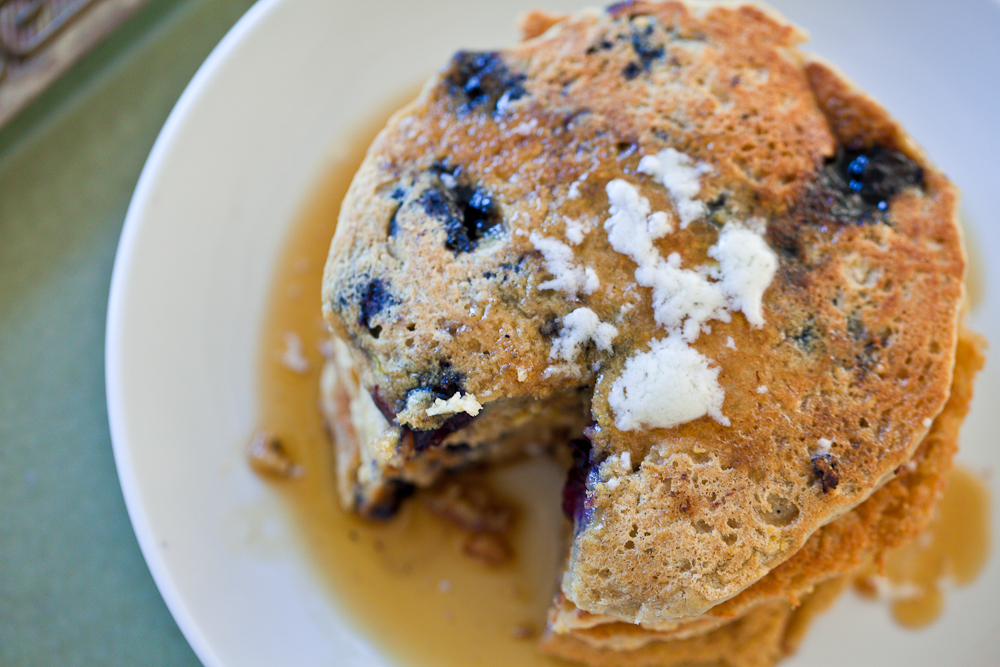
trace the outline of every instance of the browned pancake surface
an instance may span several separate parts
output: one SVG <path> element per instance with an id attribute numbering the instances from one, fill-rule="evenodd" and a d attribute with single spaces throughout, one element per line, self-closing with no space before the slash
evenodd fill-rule
<path id="1" fill-rule="evenodd" d="M 797 607 L 786 601 L 776 600 L 764 603 L 706 633 L 674 641 L 649 643 L 635 649 L 625 651 L 597 648 L 573 636 L 548 636 L 543 641 L 543 649 L 555 656 L 596 667 L 618 667 L 625 664 L 631 667 L 768 667 L 795 650 L 812 619 L 827 608 L 836 598 L 849 581 L 843 577 L 836 577 L 825 582 L 807 595 Z"/>
<path id="2" fill-rule="evenodd" d="M 593 393 L 590 468 L 563 592 L 580 609 L 641 623 L 695 616 L 741 592 L 799 550 L 812 533 L 866 499 L 910 459 L 949 395 L 964 267 L 952 188 L 882 109 L 823 64 L 807 60 L 795 48 L 802 34 L 770 13 L 751 6 L 691 9 L 682 3 L 635 3 L 557 21 L 538 37 L 496 54 L 458 54 L 413 104 L 399 112 L 375 141 L 344 203 L 324 282 L 324 311 L 336 334 L 349 343 L 364 386 L 392 421 L 435 398 L 471 393 L 483 406 L 528 397 L 539 400 L 587 386 Z M 668 429 L 619 430 L 608 397 L 627 361 L 667 334 L 654 320 L 649 289 L 636 284 L 636 262 L 611 248 L 602 224 L 610 217 L 606 185 L 615 178 L 632 183 L 655 210 L 673 215 L 675 230 L 655 242 L 662 258 L 676 252 L 685 268 L 712 264 L 708 252 L 725 224 L 761 220 L 780 265 L 763 298 L 764 326 L 753 328 L 740 313 L 711 325 L 691 346 L 717 366 L 728 426 L 706 416 Z M 637 170 L 639 159 L 670 147 L 709 167 L 697 195 L 708 214 L 679 229 L 675 202 L 663 186 Z M 540 286 L 552 278 L 531 234 L 564 240 L 572 223 L 590 230 L 572 250 L 574 260 L 599 276 L 600 289 L 574 295 Z M 569 372 L 550 356 L 564 316 L 584 306 L 618 330 L 610 348 L 584 347 Z M 416 435 L 458 429 L 453 417 L 443 416 L 402 423 Z M 847 165 L 862 155 L 880 174 L 852 191 Z M 628 452 L 628 470 L 611 466 Z"/>
<path id="3" fill-rule="evenodd" d="M 766 604 L 784 600 L 797 604 L 822 582 L 838 577 L 849 576 L 868 562 L 880 563 L 889 551 L 911 539 L 926 526 L 945 486 L 952 459 L 957 449 L 960 425 L 968 411 L 974 377 L 984 364 L 982 338 L 964 332 L 959 342 L 956 367 L 949 400 L 911 461 L 897 470 L 895 476 L 861 505 L 815 532 L 799 551 L 742 593 L 695 618 L 670 622 L 652 628 L 617 622 L 612 618 L 589 615 L 574 608 L 560 595 L 550 612 L 549 635 L 565 635 L 571 642 L 550 636 L 542 645 L 560 655 L 561 647 L 589 645 L 598 652 L 606 650 L 633 651 L 649 643 L 666 641 L 673 642 L 705 634 Z"/>

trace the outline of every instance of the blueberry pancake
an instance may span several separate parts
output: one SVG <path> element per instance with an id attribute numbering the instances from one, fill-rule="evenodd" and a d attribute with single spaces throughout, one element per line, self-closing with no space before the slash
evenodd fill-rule
<path id="1" fill-rule="evenodd" d="M 472 461 L 493 462 L 554 446 L 574 452 L 563 504 L 575 525 L 559 598 L 567 614 L 668 633 L 697 621 L 701 638 L 735 628 L 712 617 L 767 623 L 782 638 L 794 612 L 788 600 L 811 595 L 823 577 L 781 578 L 781 566 L 815 572 L 823 549 L 808 550 L 910 466 L 949 399 L 956 363 L 965 263 L 956 216 L 956 190 L 889 115 L 830 66 L 798 51 L 804 34 L 768 10 L 751 5 L 632 2 L 564 17 L 533 13 L 524 22 L 527 40 L 502 52 L 458 52 L 412 104 L 395 114 L 368 152 L 343 204 L 324 276 L 323 312 L 341 346 L 341 363 L 327 374 L 328 412 L 364 416 L 366 426 L 337 439 L 343 504 L 368 516 L 387 517 L 410 491 Z M 751 604 L 738 601 L 757 581 L 764 587 Z M 570 622 L 566 641 L 591 646 Z M 875 515 L 864 525 L 882 531 Z"/>
<path id="2" fill-rule="evenodd" d="M 958 431 L 968 410 L 974 376 L 982 366 L 981 339 L 964 331 L 960 338 L 951 396 L 910 462 L 896 470 L 895 476 L 859 506 L 816 531 L 799 551 L 740 594 L 691 619 L 677 619 L 659 624 L 631 625 L 613 617 L 589 614 L 576 608 L 562 596 L 557 596 L 549 615 L 548 630 L 541 645 L 548 653 L 594 665 L 620 664 L 626 654 L 631 664 L 648 664 L 660 667 L 687 664 L 713 646 L 716 658 L 729 660 L 725 664 L 766 664 L 794 650 L 810 619 L 835 597 L 842 584 L 869 562 L 881 563 L 890 550 L 913 538 L 930 520 L 935 503 L 943 491 L 953 455 L 957 449 Z M 775 614 L 793 624 L 766 636 L 734 644 L 724 638 L 740 636 L 738 629 L 761 622 L 760 617 L 775 619 Z M 702 637 L 713 637 L 707 646 Z"/>

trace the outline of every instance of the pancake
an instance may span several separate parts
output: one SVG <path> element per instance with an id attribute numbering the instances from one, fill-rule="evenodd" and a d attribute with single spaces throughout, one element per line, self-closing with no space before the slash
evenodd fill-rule
<path id="1" fill-rule="evenodd" d="M 890 116 L 831 66 L 796 50 L 804 35 L 772 12 L 753 6 L 634 2 L 532 24 L 541 34 L 502 52 L 459 52 L 375 140 L 344 201 L 324 277 L 323 310 L 335 336 L 344 341 L 358 384 L 386 419 L 376 447 L 359 446 L 340 476 L 345 505 L 370 516 L 388 516 L 406 493 L 469 461 L 500 461 L 528 450 L 532 441 L 581 435 L 565 503 L 576 524 L 561 593 L 576 609 L 634 624 L 657 624 L 696 617 L 735 597 L 800 551 L 809 538 L 868 499 L 911 460 L 947 401 L 955 362 L 965 269 L 953 187 Z M 547 421 L 582 402 L 573 416 L 552 430 Z"/>
<path id="2" fill-rule="evenodd" d="M 692 619 L 676 620 L 654 626 L 642 626 L 624 623 L 613 617 L 603 617 L 581 612 L 559 595 L 550 611 L 547 634 L 542 643 L 544 649 L 556 655 L 596 665 L 602 663 L 598 655 L 605 651 L 631 652 L 654 642 L 675 642 L 710 632 L 771 603 L 786 601 L 795 606 L 809 599 L 813 591 L 836 579 L 848 579 L 871 563 L 878 569 L 890 550 L 914 538 L 930 521 L 934 507 L 944 490 L 952 459 L 957 449 L 959 429 L 968 410 L 974 377 L 983 365 L 983 339 L 963 331 L 957 351 L 957 362 L 949 400 L 911 461 L 897 470 L 895 476 L 861 505 L 817 531 L 796 554 L 737 596 Z M 596 651 L 591 657 L 583 650 L 585 645 Z"/>
<path id="3" fill-rule="evenodd" d="M 821 584 L 803 598 L 798 607 L 784 600 L 775 600 L 759 605 L 705 633 L 670 641 L 651 642 L 629 650 L 597 648 L 574 636 L 547 636 L 541 645 L 547 652 L 565 659 L 597 667 L 618 667 L 624 664 L 634 667 L 768 667 L 795 650 L 813 618 L 830 606 L 850 581 L 844 577 L 835 577 Z"/>

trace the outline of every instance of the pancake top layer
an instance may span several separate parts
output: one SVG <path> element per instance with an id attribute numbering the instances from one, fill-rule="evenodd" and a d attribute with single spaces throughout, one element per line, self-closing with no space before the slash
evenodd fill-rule
<path id="1" fill-rule="evenodd" d="M 634 2 L 542 23 L 546 32 L 503 52 L 456 54 L 413 103 L 397 113 L 372 145 L 343 205 L 324 280 L 323 310 L 335 333 L 350 344 L 364 384 L 388 418 L 415 432 L 453 431 L 491 401 L 593 388 L 592 420 L 568 502 L 575 515 L 576 533 L 562 592 L 581 609 L 641 623 L 693 616 L 739 592 L 796 551 L 811 533 L 865 499 L 914 451 L 949 395 L 965 269 L 953 188 L 885 112 L 829 67 L 796 51 L 803 34 L 760 7 Z"/>

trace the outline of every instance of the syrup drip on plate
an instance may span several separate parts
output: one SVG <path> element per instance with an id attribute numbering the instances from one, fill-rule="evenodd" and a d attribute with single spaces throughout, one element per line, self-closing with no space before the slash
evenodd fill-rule
<path id="1" fill-rule="evenodd" d="M 914 540 L 889 554 L 883 574 L 865 573 L 856 586 L 863 596 L 884 598 L 890 603 L 893 618 L 904 627 L 919 628 L 933 623 L 944 611 L 946 590 L 949 585 L 965 586 L 975 580 L 987 563 L 990 547 L 989 493 L 981 476 L 958 465 L 950 471 L 948 486 L 936 509 L 931 524 Z"/>
<path id="2" fill-rule="evenodd" d="M 965 249 L 967 254 L 966 285 L 966 308 L 968 312 L 974 312 L 983 301 L 986 284 L 985 272 L 981 252 L 981 247 L 978 243 L 969 220 L 967 211 L 962 210 L 959 217 L 961 227 L 963 231 Z"/>

